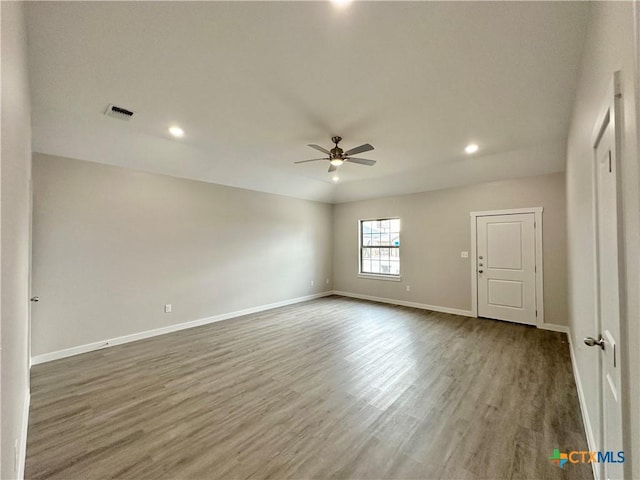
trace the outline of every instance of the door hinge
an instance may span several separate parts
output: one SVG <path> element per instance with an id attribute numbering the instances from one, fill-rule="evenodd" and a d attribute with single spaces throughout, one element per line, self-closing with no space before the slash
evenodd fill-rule
<path id="1" fill-rule="evenodd" d="M 609 173 L 612 173 L 612 163 L 611 150 L 608 151 L 609 161 Z"/>
<path id="2" fill-rule="evenodd" d="M 536 308 L 535 314 L 536 318 L 538 316 L 538 312 Z"/>

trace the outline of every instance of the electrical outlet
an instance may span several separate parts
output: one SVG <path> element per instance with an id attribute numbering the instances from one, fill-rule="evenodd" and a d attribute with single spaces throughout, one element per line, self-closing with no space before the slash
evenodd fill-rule
<path id="1" fill-rule="evenodd" d="M 406 286 L 406 291 L 409 292 L 411 291 L 411 286 L 409 285 Z"/>
<path id="2" fill-rule="evenodd" d="M 328 277 L 326 280 L 326 284 L 329 285 L 330 281 Z"/>
<path id="3" fill-rule="evenodd" d="M 313 288 L 314 284 L 314 282 L 315 281 L 311 280 L 310 284 Z"/>
<path id="4" fill-rule="evenodd" d="M 469 252 L 467 251 L 461 251 L 460 257 L 463 258 L 468 258 L 469 254 Z"/>
<path id="5" fill-rule="evenodd" d="M 164 309 L 165 313 L 171 313 L 172 311 L 172 305 L 170 304 L 165 304 Z"/>

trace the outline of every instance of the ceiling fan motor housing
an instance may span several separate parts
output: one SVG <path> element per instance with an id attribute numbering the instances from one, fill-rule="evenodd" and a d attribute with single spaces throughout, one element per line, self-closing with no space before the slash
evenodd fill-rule
<path id="1" fill-rule="evenodd" d="M 343 150 L 342 148 L 338 147 L 338 143 L 343 139 L 339 136 L 332 136 L 332 141 L 335 145 L 335 147 L 330 150 L 330 159 L 334 159 L 337 158 L 342 159 Z"/>

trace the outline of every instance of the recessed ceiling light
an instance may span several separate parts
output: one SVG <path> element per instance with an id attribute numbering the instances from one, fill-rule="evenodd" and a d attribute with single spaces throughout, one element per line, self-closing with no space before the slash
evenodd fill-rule
<path id="1" fill-rule="evenodd" d="M 471 154 L 477 152 L 479 148 L 478 145 L 474 144 L 470 144 L 465 147 L 465 151 L 467 154 Z"/>
<path id="2" fill-rule="evenodd" d="M 181 128 L 177 126 L 171 126 L 169 129 L 169 133 L 175 137 L 183 137 L 184 135 L 184 130 Z"/>
<path id="3" fill-rule="evenodd" d="M 339 8 L 344 8 L 349 5 L 352 1 L 353 0 L 331 0 L 331 3 L 333 3 L 333 5 Z"/>
<path id="4" fill-rule="evenodd" d="M 339 176 L 335 175 L 337 176 L 333 176 L 332 179 L 334 182 L 338 182 L 339 180 Z"/>

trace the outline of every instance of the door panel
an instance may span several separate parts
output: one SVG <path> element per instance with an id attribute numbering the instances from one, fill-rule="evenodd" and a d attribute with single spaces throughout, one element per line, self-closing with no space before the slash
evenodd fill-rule
<path id="1" fill-rule="evenodd" d="M 478 316 L 483 317 L 536 325 L 535 248 L 535 215 L 531 213 L 519 214 L 478 216 L 476 221 L 477 244 Z"/>
<path id="2" fill-rule="evenodd" d="M 518 222 L 511 222 L 507 223 L 499 222 L 487 224 L 487 268 L 522 270 L 522 225 Z"/>
<path id="3" fill-rule="evenodd" d="M 518 281 L 513 281 L 490 279 L 488 282 L 488 304 L 495 306 L 503 306 L 515 308 L 523 308 L 523 283 Z"/>

